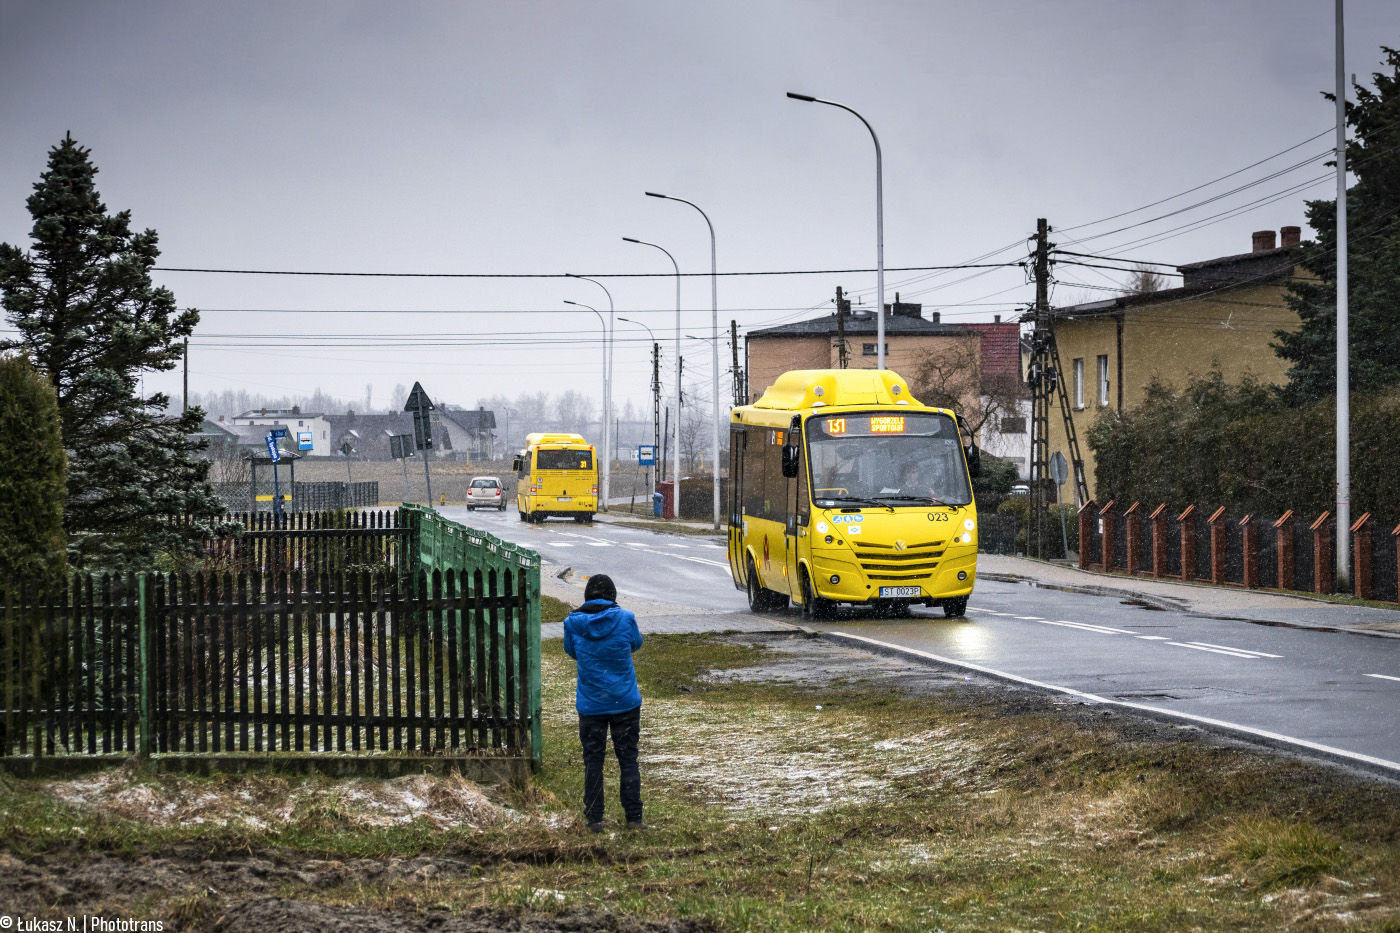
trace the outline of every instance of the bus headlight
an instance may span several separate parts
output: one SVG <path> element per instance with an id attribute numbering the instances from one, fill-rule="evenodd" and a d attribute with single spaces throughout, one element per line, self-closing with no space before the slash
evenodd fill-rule
<path id="1" fill-rule="evenodd" d="M 833 544 L 833 537 L 830 535 L 826 535 L 824 539 L 825 543 L 829 544 Z"/>
<path id="2" fill-rule="evenodd" d="M 970 518 L 964 520 L 964 526 L 967 531 L 972 531 L 975 527 L 975 522 Z"/>
<path id="3" fill-rule="evenodd" d="M 966 579 L 967 575 L 965 571 L 959 571 L 957 577 L 960 582 Z"/>
<path id="4" fill-rule="evenodd" d="M 962 543 L 966 544 L 971 542 L 972 538 L 970 533 L 965 532 L 961 537 Z"/>

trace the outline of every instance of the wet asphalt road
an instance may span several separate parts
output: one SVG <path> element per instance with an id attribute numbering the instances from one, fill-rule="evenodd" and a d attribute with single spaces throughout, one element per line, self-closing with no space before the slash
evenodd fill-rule
<path id="1" fill-rule="evenodd" d="M 1126 704 L 1208 724 L 1220 724 L 1400 773 L 1400 640 L 1204 618 L 1180 612 L 1152 610 L 1116 598 L 983 580 L 977 584 L 966 620 L 943 619 L 941 611 L 917 608 L 913 620 L 882 619 L 848 613 L 811 627 L 838 633 L 1102 701 Z M 587 526 L 554 521 L 539 526 L 520 523 L 513 508 L 502 513 L 447 508 L 443 515 L 534 548 L 554 565 L 572 567 L 578 574 L 608 573 L 623 595 L 740 614 L 747 611 L 745 596 L 731 582 L 722 538 L 665 534 L 598 523 Z M 778 616 L 794 624 L 802 621 L 795 610 Z"/>

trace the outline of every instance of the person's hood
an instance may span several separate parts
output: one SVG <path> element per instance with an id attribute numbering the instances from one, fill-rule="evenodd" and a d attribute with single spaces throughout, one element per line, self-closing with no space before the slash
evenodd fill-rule
<path id="1" fill-rule="evenodd" d="M 611 634 L 622 619 L 624 611 L 613 600 L 597 599 L 585 603 L 572 613 L 573 617 L 583 623 L 580 635 L 591 640 L 601 640 Z"/>

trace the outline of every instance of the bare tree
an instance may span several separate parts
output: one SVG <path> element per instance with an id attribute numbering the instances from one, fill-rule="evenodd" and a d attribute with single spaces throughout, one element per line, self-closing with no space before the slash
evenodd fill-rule
<path id="1" fill-rule="evenodd" d="M 973 337 L 944 341 L 937 348 L 925 351 L 918 357 L 911 385 L 915 395 L 923 404 L 950 409 L 961 415 L 973 437 L 982 440 L 990 433 L 999 433 L 1003 420 L 1022 417 L 1027 393 L 1018 372 L 983 372 L 980 339 Z"/>
<path id="2" fill-rule="evenodd" d="M 699 475 L 705 464 L 710 421 L 708 414 L 698 407 L 692 405 L 684 408 L 680 424 L 680 451 L 685 472 L 690 475 Z"/>
<path id="3" fill-rule="evenodd" d="M 401 411 L 407 402 L 409 394 L 409 389 L 403 384 L 396 384 L 390 398 L 390 403 L 389 407 L 391 412 Z"/>
<path id="4" fill-rule="evenodd" d="M 1149 267 L 1142 265 L 1138 265 L 1131 274 L 1124 287 L 1124 293 L 1130 295 L 1137 295 L 1155 293 L 1166 287 L 1166 282 L 1164 277 Z"/>
<path id="5" fill-rule="evenodd" d="M 584 433 L 593 415 L 594 405 L 592 399 L 572 390 L 567 390 L 554 403 L 555 416 L 561 431 L 568 433 Z"/>

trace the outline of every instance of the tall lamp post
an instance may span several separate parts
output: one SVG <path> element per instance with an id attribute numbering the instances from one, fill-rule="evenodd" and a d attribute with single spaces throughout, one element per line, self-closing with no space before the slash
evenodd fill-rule
<path id="1" fill-rule="evenodd" d="M 600 495 L 598 505 L 600 511 L 606 512 L 610 489 L 611 458 L 613 453 L 611 428 L 612 408 L 611 392 L 612 376 L 612 356 L 610 334 L 613 329 L 612 321 L 614 314 L 613 300 L 609 291 L 601 282 L 588 277 L 570 274 L 570 277 L 592 282 L 603 290 L 609 301 L 609 314 L 605 330 L 604 353 L 605 357 L 604 376 L 603 421 L 603 441 L 602 448 L 604 452 L 600 472 Z"/>
<path id="2" fill-rule="evenodd" d="M 1336 435 L 1335 463 L 1336 471 L 1336 587 L 1341 591 L 1352 590 L 1352 570 L 1350 558 L 1350 512 L 1349 337 L 1346 160 L 1346 96 L 1344 50 L 1343 0 L 1335 0 L 1335 39 L 1336 193 Z"/>
<path id="3" fill-rule="evenodd" d="M 653 192 L 644 192 L 647 196 L 676 201 L 690 206 L 699 212 L 707 224 L 711 241 L 712 317 L 712 399 L 713 409 L 712 442 L 713 506 L 713 529 L 719 530 L 721 525 L 720 482 L 720 426 L 718 333 L 716 243 L 713 225 L 705 212 L 695 204 L 687 200 Z"/>
<path id="4" fill-rule="evenodd" d="M 603 388 L 605 400 L 609 387 L 608 365 L 609 361 L 608 346 L 608 326 L 601 313 L 591 306 L 573 301 L 564 300 L 565 304 L 590 310 L 598 316 L 603 330 Z M 604 507 L 606 500 L 606 486 L 600 475 L 600 496 L 597 504 L 599 511 L 607 511 Z M 606 426 L 608 408 L 605 401 L 603 408 L 603 418 Z M 608 451 L 604 448 L 603 463 L 608 461 Z M 604 435 L 605 441 L 608 435 L 605 427 Z"/>
<path id="5" fill-rule="evenodd" d="M 634 324 L 645 329 L 648 334 L 656 353 L 659 353 L 659 345 L 651 328 L 642 322 L 620 317 L 617 321 Z M 659 371 L 657 371 L 653 380 L 654 412 L 659 411 L 659 398 L 660 390 Z M 659 424 L 654 418 L 654 446 L 653 461 L 657 460 L 659 453 Z M 649 495 L 655 493 L 656 465 L 649 472 L 652 480 L 648 491 Z"/>
<path id="6" fill-rule="evenodd" d="M 870 133 L 875 146 L 876 164 L 876 209 L 877 231 L 877 290 L 878 294 L 877 319 L 877 368 L 881 370 L 885 369 L 885 313 L 884 290 L 883 235 L 882 176 L 882 159 L 880 143 L 874 129 L 864 117 L 853 109 L 843 104 L 806 95 L 788 92 L 787 97 L 799 101 L 820 103 L 836 107 L 854 115 L 862 122 Z"/>
<path id="7" fill-rule="evenodd" d="M 656 244 L 624 236 L 624 241 L 655 248 L 664 253 L 671 262 L 675 271 L 676 292 L 675 349 L 675 368 L 677 380 L 675 401 L 676 405 L 675 416 L 673 420 L 675 431 L 675 442 L 672 446 L 673 517 L 679 518 L 680 486 L 681 471 L 679 450 L 681 401 L 682 395 L 680 353 L 681 331 L 681 281 L 678 266 L 669 251 Z"/>
<path id="8" fill-rule="evenodd" d="M 505 428 L 504 439 L 503 458 L 508 460 L 511 459 L 510 442 L 510 417 L 515 411 L 508 407 L 503 407 L 502 410 L 505 415 Z"/>

